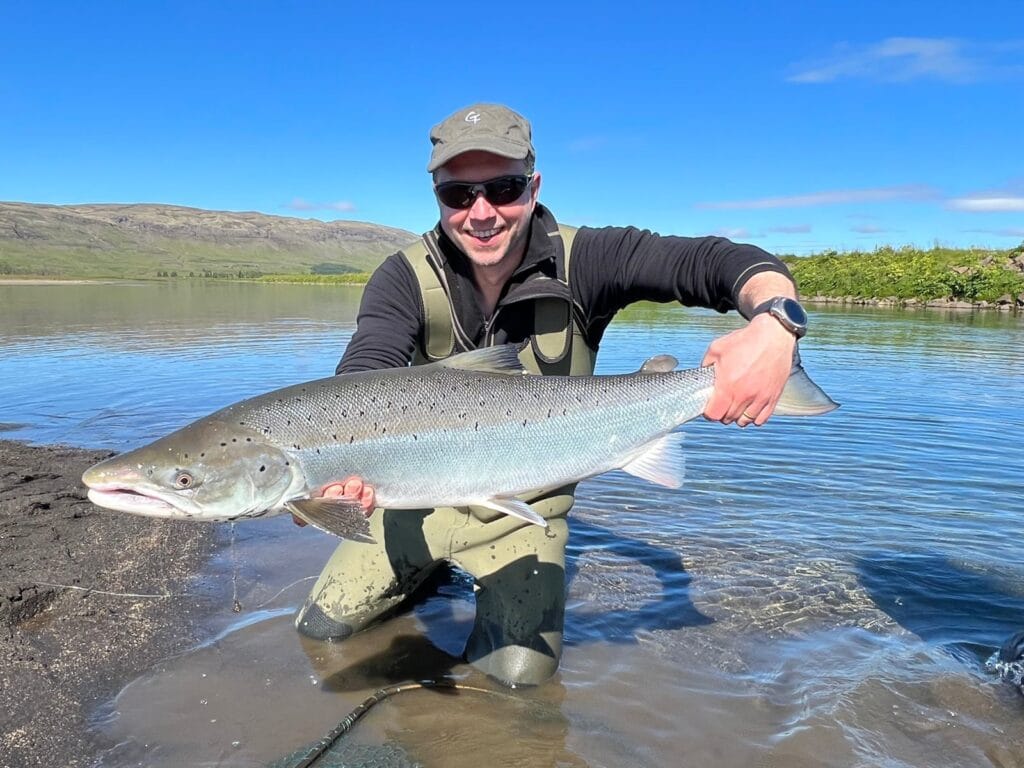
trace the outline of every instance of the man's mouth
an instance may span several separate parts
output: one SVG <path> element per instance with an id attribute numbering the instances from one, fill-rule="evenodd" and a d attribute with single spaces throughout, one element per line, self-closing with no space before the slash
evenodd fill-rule
<path id="1" fill-rule="evenodd" d="M 500 233 L 503 230 L 500 228 L 490 228 L 492 229 L 470 230 L 466 231 L 468 235 L 478 240 L 485 241 L 489 240 Z"/>

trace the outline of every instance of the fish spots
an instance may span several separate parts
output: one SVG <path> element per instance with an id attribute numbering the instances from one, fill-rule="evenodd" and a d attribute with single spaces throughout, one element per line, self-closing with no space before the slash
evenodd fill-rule
<path id="1" fill-rule="evenodd" d="M 266 471 L 266 467 L 265 465 L 261 465 L 259 469 L 259 472 L 264 472 Z"/>

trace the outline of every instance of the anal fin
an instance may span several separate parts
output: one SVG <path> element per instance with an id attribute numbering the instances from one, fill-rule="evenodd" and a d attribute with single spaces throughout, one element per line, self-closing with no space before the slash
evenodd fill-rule
<path id="1" fill-rule="evenodd" d="M 491 498 L 479 501 L 474 501 L 473 505 L 489 508 L 507 515 L 513 516 L 542 527 L 547 527 L 547 521 L 526 503 L 516 498 Z"/>

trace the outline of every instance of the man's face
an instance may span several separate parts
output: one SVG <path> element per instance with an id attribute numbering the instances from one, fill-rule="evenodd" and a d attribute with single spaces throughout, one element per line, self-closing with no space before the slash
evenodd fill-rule
<path id="1" fill-rule="evenodd" d="M 517 262 L 523 255 L 529 231 L 529 223 L 537 201 L 540 187 L 540 175 L 535 173 L 530 184 L 518 200 L 506 205 L 494 205 L 479 193 L 469 209 L 450 208 L 439 202 L 441 228 L 474 265 L 485 267 L 496 266 L 510 255 Z M 483 182 L 500 176 L 525 174 L 525 161 L 509 159 L 481 151 L 473 151 L 458 155 L 435 172 L 436 184 L 450 181 Z"/>

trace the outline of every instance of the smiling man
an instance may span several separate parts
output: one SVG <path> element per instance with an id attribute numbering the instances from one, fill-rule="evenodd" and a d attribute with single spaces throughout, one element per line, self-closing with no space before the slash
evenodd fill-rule
<path id="1" fill-rule="evenodd" d="M 363 295 L 356 331 L 337 369 L 339 373 L 420 364 L 476 348 L 509 343 L 517 345 L 525 368 L 539 374 L 591 374 L 602 335 L 617 311 L 641 299 L 740 312 L 750 322 L 711 343 L 702 364 L 716 366 L 716 387 L 703 415 L 722 424 L 761 425 L 771 416 L 791 369 L 797 340 L 805 333 L 807 318 L 797 301 L 794 284 L 782 262 L 759 248 L 714 237 L 663 236 L 631 227 L 572 228 L 561 225 L 539 201 L 542 178 L 536 170 L 530 123 L 503 105 L 477 104 L 455 112 L 431 130 L 432 153 L 428 165 L 440 214 L 438 225 L 414 245 L 388 258 L 372 276 Z M 476 617 L 464 659 L 504 684 L 538 684 L 554 674 L 560 660 L 565 599 L 564 562 L 573 485 L 527 500 L 548 523 L 545 528 L 480 507 L 374 511 L 369 520 L 375 543 L 344 541 L 327 564 L 295 621 L 299 632 L 316 639 L 342 639 L 378 620 L 407 599 L 439 564 L 449 562 L 465 570 L 475 581 Z M 368 514 L 373 508 L 373 490 L 356 477 L 324 488 L 324 496 L 359 496 Z"/>

